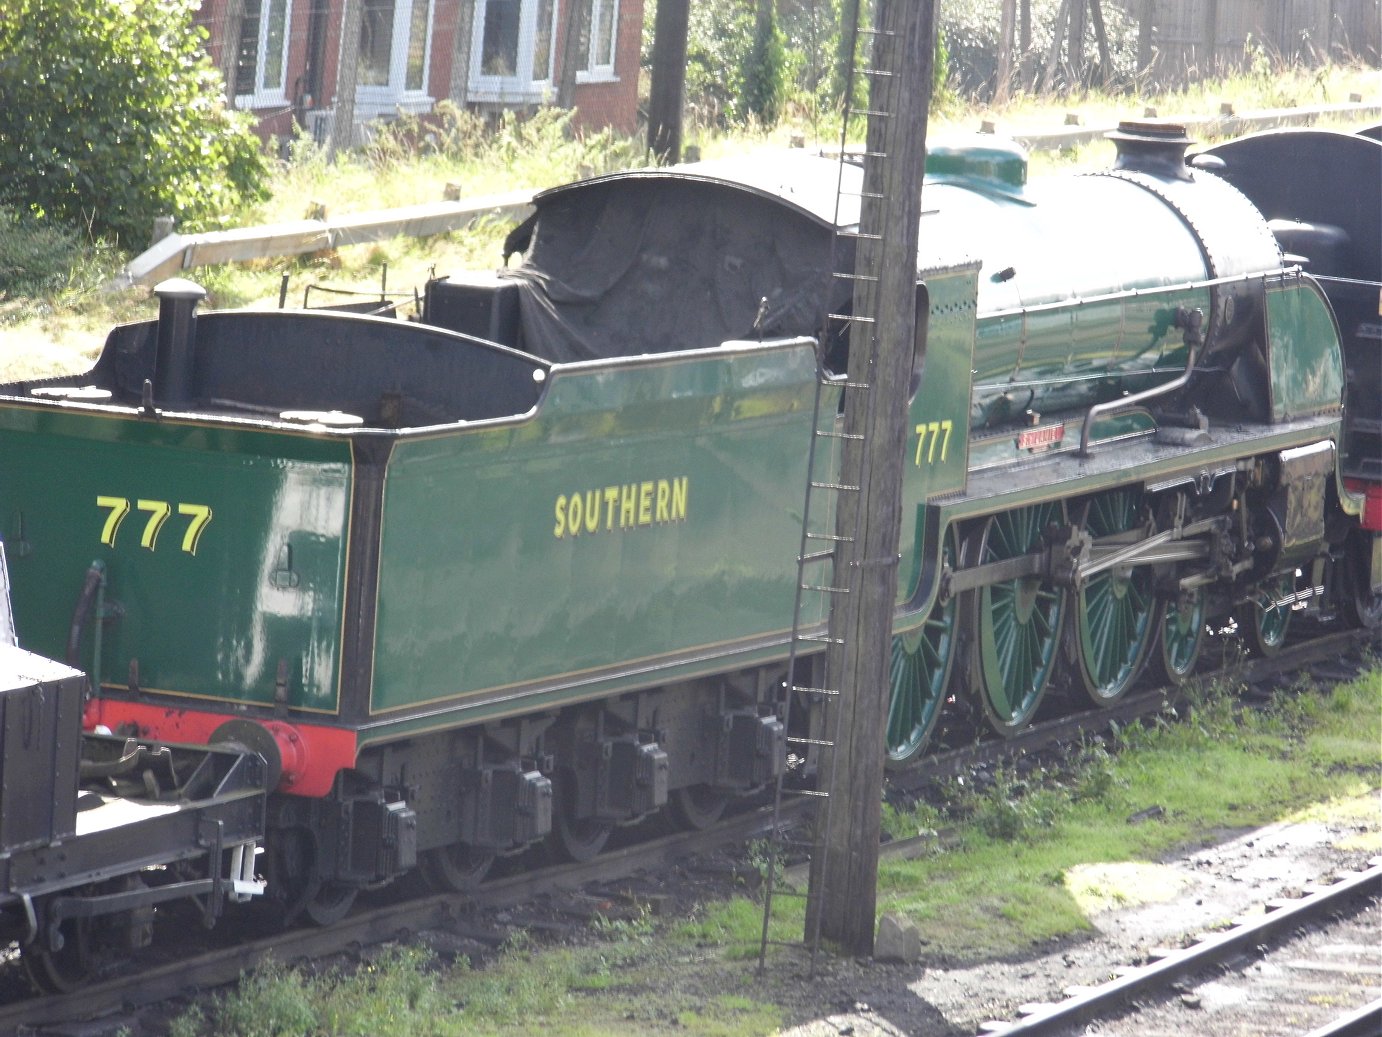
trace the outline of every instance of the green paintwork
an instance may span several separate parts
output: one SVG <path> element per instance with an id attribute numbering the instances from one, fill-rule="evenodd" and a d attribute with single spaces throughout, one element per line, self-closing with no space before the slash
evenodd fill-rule
<path id="1" fill-rule="evenodd" d="M 123 409 L 0 402 L 0 525 L 9 549 L 21 635 L 36 649 L 60 656 L 82 574 L 94 558 L 109 566 L 108 599 L 124 611 L 106 630 L 100 669 L 118 686 L 136 658 L 143 689 L 270 704 L 279 660 L 288 660 L 291 708 L 337 710 L 345 628 L 373 667 L 360 677 L 363 742 L 541 709 L 785 658 L 817 375 L 813 344 L 798 340 L 553 367 L 534 413 L 422 431 L 369 429 L 318 435 L 249 427 L 243 418 L 150 421 Z M 1010 149 L 933 153 L 919 257 L 928 315 L 924 374 L 907 413 L 891 746 L 906 753 L 931 722 L 955 621 L 953 601 L 935 610 L 942 548 L 962 520 L 1000 513 L 985 545 L 991 558 L 1026 552 L 1075 485 L 1083 495 L 1239 458 L 1242 445 L 1154 453 L 1146 411 L 1109 415 L 1095 423 L 1093 443 L 1126 445 L 1125 464 L 1042 474 L 1051 456 L 1076 446 L 1085 406 L 1179 376 L 1188 352 L 1171 319 L 1178 306 L 1210 310 L 1208 290 L 1183 288 L 1207 275 L 1192 231 L 1150 193 L 1117 179 L 1093 177 L 1031 190 Z M 1013 729 L 1027 721 L 1049 673 L 1064 595 L 1020 580 L 974 593 L 988 710 Z M 1305 280 L 1268 294 L 1276 418 L 1338 412 L 1337 334 L 1318 292 Z M 107 511 L 96 507 L 97 495 L 207 505 L 214 515 L 193 554 L 179 550 L 187 519 L 174 513 L 153 552 L 138 543 L 148 513 L 133 510 L 112 547 L 99 543 Z M 378 543 L 350 542 L 353 440 L 389 438 Z M 346 547 L 356 563 L 377 552 L 378 588 L 360 616 L 346 616 Z M 1251 448 L 1266 453 L 1337 433 L 1338 420 L 1286 425 Z M 1070 211 L 1118 212 L 1081 250 L 1059 251 Z M 840 387 L 827 387 L 816 422 L 835 425 Z M 804 622 L 822 623 L 825 602 L 812 598 Z M 1022 435 L 1058 428 L 1059 444 Z M 823 507 L 815 525 L 828 530 L 834 516 Z M 1118 661 L 1095 651 L 1095 668 Z"/>
<path id="2" fill-rule="evenodd" d="M 556 367 L 537 413 L 518 423 L 398 441 L 390 459 L 385 489 L 371 709 L 377 713 L 457 697 L 468 706 L 503 700 L 516 685 L 556 689 L 554 700 L 591 695 L 590 681 L 615 669 L 643 670 L 642 683 L 662 683 L 651 667 L 785 633 L 790 621 L 816 368 L 813 345 L 803 341 L 642 361 Z M 571 499 L 582 499 L 580 532 L 571 536 Z M 684 516 L 674 509 L 684 479 Z M 633 488 L 625 511 L 624 486 Z"/>
<path id="3" fill-rule="evenodd" d="M 1332 312 L 1317 283 L 1309 279 L 1301 278 L 1267 291 L 1272 403 L 1273 418 L 1279 422 L 1304 415 L 1339 412 L 1344 381 L 1337 329 Z"/>
<path id="4" fill-rule="evenodd" d="M 928 141 L 925 168 L 928 181 L 943 182 L 956 179 L 972 189 L 987 189 L 1016 193 L 1027 183 L 1028 166 L 1025 152 L 1014 142 L 988 135 L 976 135 L 961 142 Z"/>
<path id="5" fill-rule="evenodd" d="M 1155 633 L 1156 605 L 1153 570 L 1146 565 L 1130 570 L 1111 569 L 1095 574 L 1080 587 L 1076 596 L 1077 649 L 1086 691 L 1096 705 L 1109 705 L 1123 696 L 1138 676 Z M 1095 539 L 1138 528 L 1143 520 L 1141 494 L 1137 489 L 1123 489 L 1100 495 L 1090 502 L 1084 526 Z"/>
<path id="6" fill-rule="evenodd" d="M 898 603 L 904 605 L 905 616 L 896 625 L 897 631 L 912 628 L 924 618 L 936 591 L 940 538 L 944 533 L 927 504 L 933 497 L 963 489 L 967 475 L 969 446 L 967 394 L 957 388 L 969 384 L 975 319 L 974 297 L 977 266 L 970 265 L 951 270 L 923 273 L 928 307 L 926 355 L 918 389 L 909 406 L 901 508 L 904 517 L 899 549 Z"/>
<path id="7" fill-rule="evenodd" d="M 974 626 L 977 645 L 977 686 L 974 690 L 992 726 L 1001 733 L 1012 734 L 1030 722 L 1044 694 L 1056 662 L 1056 654 L 1068 596 L 1065 590 L 1037 577 L 1023 577 L 982 587 L 974 595 Z M 974 557 L 979 564 L 1001 561 L 1030 553 L 1041 545 L 1044 530 L 1064 523 L 1064 507 L 1058 504 L 1047 504 L 991 516 Z"/>
<path id="8" fill-rule="evenodd" d="M 105 600 L 119 611 L 103 632 L 101 671 L 113 687 L 125 685 L 132 660 L 138 660 L 138 682 L 144 690 L 272 703 L 279 659 L 288 660 L 290 705 L 303 709 L 334 710 L 337 704 L 348 509 L 351 490 L 350 448 L 345 441 L 143 418 L 115 408 L 83 411 L 8 401 L 0 409 L 0 497 L 18 631 L 23 645 L 48 656 L 64 657 L 69 623 L 86 570 L 93 560 L 105 562 L 108 578 Z M 129 510 L 109 545 L 101 541 L 114 507 L 99 506 L 97 496 L 129 500 Z M 186 536 L 195 516 L 178 513 L 179 504 L 209 506 L 212 514 L 191 552 Z M 171 512 L 148 547 L 143 543 L 158 512 L 157 502 L 167 502 Z M 84 654 L 78 663 L 90 669 L 94 661 Z"/>
<path id="9" fill-rule="evenodd" d="M 970 471 L 980 471 L 1032 460 L 1053 449 L 1067 450 L 1078 447 L 1084 416 L 1082 411 L 1072 416 L 1062 415 L 1050 420 L 1042 420 L 1032 427 L 1044 429 L 1054 425 L 1060 425 L 1060 434 L 1050 433 L 1058 441 L 1051 445 L 1023 446 L 1021 437 L 1029 428 L 1011 428 L 977 435 L 970 440 Z M 1108 444 L 1154 433 L 1156 428 L 1155 419 L 1143 408 L 1131 408 L 1098 417 L 1093 424 L 1090 440 L 1092 445 Z"/>
<path id="10" fill-rule="evenodd" d="M 939 717 L 950 675 L 958 628 L 958 600 L 953 596 L 935 603 L 923 626 L 905 633 L 896 634 L 892 639 L 890 675 L 890 701 L 886 734 L 887 761 L 893 765 L 903 765 L 914 759 L 926 746 Z M 953 526 L 946 536 L 944 555 L 946 563 L 953 567 L 958 561 L 958 547 Z"/>
<path id="11" fill-rule="evenodd" d="M 971 422 L 977 429 L 1025 419 L 1029 411 L 1049 416 L 1164 383 L 1182 373 L 1188 356 L 1182 333 L 1171 325 L 1177 307 L 1210 311 L 1209 290 L 1184 288 L 1209 276 L 1203 254 L 1192 230 L 1155 195 L 1115 177 L 1059 178 L 1031 186 L 1018 197 L 972 190 L 959 183 L 929 183 L 923 192 L 925 213 L 921 225 L 923 262 L 959 245 L 984 259 L 977 284 L 977 317 Z M 1117 220 L 1092 221 L 1079 228 L 1080 249 L 1060 247 L 1071 235 L 1071 212 L 1118 213 Z"/>
<path id="12" fill-rule="evenodd" d="M 1205 596 L 1202 588 L 1197 588 L 1180 599 L 1166 603 L 1161 629 L 1159 668 L 1162 676 L 1177 686 L 1187 680 L 1194 670 L 1200 651 L 1205 630 Z"/>

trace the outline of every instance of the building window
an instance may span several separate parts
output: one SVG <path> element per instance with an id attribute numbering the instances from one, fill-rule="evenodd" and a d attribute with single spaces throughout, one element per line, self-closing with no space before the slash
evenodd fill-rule
<path id="1" fill-rule="evenodd" d="M 235 72 L 235 94 L 241 105 L 252 106 L 284 100 L 284 88 L 290 0 L 244 0 Z"/>
<path id="2" fill-rule="evenodd" d="M 583 30 L 581 42 L 581 63 L 577 78 L 581 81 L 594 81 L 614 79 L 614 63 L 617 40 L 618 18 L 617 0 L 590 0 L 590 16 Z"/>
<path id="3" fill-rule="evenodd" d="M 470 99 L 485 101 L 534 102 L 543 100 L 551 84 L 556 6 L 554 0 L 477 0 L 471 63 Z"/>
<path id="4" fill-rule="evenodd" d="M 427 72 L 430 54 L 432 14 L 432 0 L 362 0 L 356 108 L 358 114 L 366 118 L 399 110 L 426 110 L 432 100 L 427 94 Z"/>

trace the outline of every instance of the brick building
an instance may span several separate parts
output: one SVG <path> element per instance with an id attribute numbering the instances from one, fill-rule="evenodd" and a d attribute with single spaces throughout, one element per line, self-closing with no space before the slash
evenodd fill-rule
<path id="1" fill-rule="evenodd" d="M 474 110 L 528 109 L 555 101 L 563 71 L 561 67 L 570 0 L 204 0 L 197 21 L 209 32 L 208 51 L 224 75 L 233 105 L 257 114 L 261 133 L 267 137 L 291 134 L 294 121 L 323 141 L 333 133 L 342 58 L 357 54 L 352 124 L 357 128 L 364 122 L 404 113 L 425 114 L 444 98 Z M 608 127 L 635 133 L 644 0 L 587 0 L 590 15 L 574 51 L 573 122 L 580 127 Z M 342 27 L 349 16 L 359 18 L 358 48 L 344 46 Z"/>

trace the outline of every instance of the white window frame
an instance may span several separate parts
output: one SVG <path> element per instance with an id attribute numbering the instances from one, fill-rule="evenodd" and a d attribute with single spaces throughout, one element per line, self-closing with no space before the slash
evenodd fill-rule
<path id="1" fill-rule="evenodd" d="M 619 77 L 615 74 L 615 67 L 619 31 L 619 7 L 618 0 L 590 0 L 590 25 L 592 29 L 597 23 L 602 8 L 610 10 L 608 47 L 609 61 L 605 64 L 591 64 L 590 46 L 588 44 L 583 66 L 577 70 L 576 83 L 617 82 Z M 593 33 L 589 41 L 593 43 Z"/>
<path id="2" fill-rule="evenodd" d="M 470 70 L 467 99 L 471 101 L 509 103 L 542 103 L 550 100 L 556 54 L 557 15 L 561 5 L 555 0 L 551 6 L 550 41 L 547 69 L 533 70 L 533 50 L 537 35 L 537 18 L 541 0 L 521 0 L 517 47 L 517 67 L 514 74 L 509 76 L 487 75 L 482 73 L 484 30 L 489 7 L 488 0 L 476 0 L 471 46 Z"/>
<path id="3" fill-rule="evenodd" d="M 394 0 L 388 83 L 383 85 L 369 85 L 357 82 L 355 106 L 357 119 L 365 120 L 401 111 L 411 113 L 430 111 L 435 101 L 428 91 L 434 30 L 435 0 Z M 422 88 L 410 90 L 406 86 L 408 52 L 413 12 L 418 5 L 426 6 L 425 34 Z"/>
<path id="4" fill-rule="evenodd" d="M 261 0 L 256 41 L 257 45 L 254 70 L 254 90 L 250 93 L 236 95 L 235 102 L 238 109 L 258 108 L 287 102 L 288 58 L 292 34 L 292 0 Z M 284 11 L 282 50 L 280 68 L 283 80 L 277 88 L 264 88 L 264 73 L 268 51 L 268 33 L 270 16 L 276 4 L 282 4 Z M 227 41 L 236 48 L 237 64 L 233 73 L 238 80 L 238 53 L 240 40 Z"/>

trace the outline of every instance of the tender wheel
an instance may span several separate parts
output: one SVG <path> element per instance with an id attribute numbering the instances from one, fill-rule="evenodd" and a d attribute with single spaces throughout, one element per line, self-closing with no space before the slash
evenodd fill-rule
<path id="1" fill-rule="evenodd" d="M 306 829 L 284 830 L 276 842 L 275 851 L 271 859 L 269 881 L 271 890 L 277 890 L 276 895 L 286 901 L 283 924 L 290 924 L 301 914 L 317 925 L 328 926 L 340 921 L 351 910 L 359 888 L 338 882 L 323 881 L 318 871 L 315 835 Z"/>
<path id="2" fill-rule="evenodd" d="M 1278 653 L 1284 645 L 1292 614 L 1291 607 L 1265 607 L 1259 600 L 1243 604 L 1235 613 L 1235 619 L 1244 644 L 1249 654 L 1258 657 L 1269 657 Z M 1275 599 L 1292 593 L 1295 588 L 1295 573 L 1287 573 L 1271 577 L 1263 582 L 1260 593 Z"/>
<path id="3" fill-rule="evenodd" d="M 915 631 L 894 637 L 892 642 L 891 695 L 886 736 L 886 763 L 893 768 L 906 766 L 925 749 L 940 716 L 952 667 L 956 629 L 957 603 L 954 597 L 942 604 L 937 602 L 923 625 Z M 944 551 L 945 562 L 953 567 L 958 553 L 952 533 L 947 536 Z"/>
<path id="4" fill-rule="evenodd" d="M 1354 530 L 1347 541 L 1340 579 L 1341 603 L 1345 620 L 1352 626 L 1373 630 L 1382 629 L 1382 595 L 1372 593 L 1371 576 L 1373 543 L 1379 534 L 1362 530 Z"/>
<path id="5" fill-rule="evenodd" d="M 40 993 L 57 994 L 69 993 L 78 989 L 91 980 L 94 970 L 94 943 L 88 919 L 69 919 L 62 923 L 59 930 L 64 941 L 61 950 L 50 951 L 41 938 L 23 947 L 21 953 L 22 963 L 31 983 Z"/>
<path id="6" fill-rule="evenodd" d="M 1205 613 L 1205 597 L 1202 589 L 1197 589 L 1176 600 L 1167 603 L 1159 626 L 1160 636 L 1157 649 L 1152 656 L 1154 666 L 1159 677 L 1168 683 L 1177 686 L 1184 684 L 1194 672 L 1204 640 L 1206 628 Z"/>
<path id="7" fill-rule="evenodd" d="M 1077 594 L 1071 622 L 1073 647 L 1083 688 L 1090 701 L 1099 706 L 1109 706 L 1123 697 L 1141 672 L 1156 631 L 1155 616 L 1157 605 L 1150 566 L 1129 569 L 1117 568 L 1101 572 L 1089 578 Z M 1088 503 L 1083 525 L 1095 539 L 1126 532 L 1144 525 L 1139 491 L 1121 490 L 1100 496 Z"/>
<path id="8" fill-rule="evenodd" d="M 464 844 L 457 843 L 424 851 L 418 858 L 418 872 L 432 891 L 443 893 L 472 891 L 485 878 L 495 859 L 494 853 L 481 852 Z"/>
<path id="9" fill-rule="evenodd" d="M 705 830 L 717 822 L 723 814 L 730 800 L 730 794 L 702 784 L 675 789 L 669 794 L 668 809 L 675 824 L 681 828 L 694 831 Z"/>
<path id="10" fill-rule="evenodd" d="M 975 690 L 983 711 L 993 729 L 1006 737 L 1017 733 L 1030 722 L 1047 688 L 1055 660 L 1067 595 L 1065 590 L 1037 577 L 1022 577 L 981 588 L 973 594 L 973 622 L 976 633 L 974 662 Z M 989 518 L 973 536 L 968 554 L 974 564 L 986 564 L 1024 555 L 1041 547 L 1042 533 L 1048 526 L 1064 524 L 1063 506 L 1052 503 L 1023 509 Z"/>
<path id="11" fill-rule="evenodd" d="M 568 777 L 563 776 L 554 782 L 555 803 L 549 844 L 557 858 L 580 863 L 592 859 L 602 851 L 613 829 L 613 823 L 575 817 L 574 792 L 574 781 Z"/>
<path id="12" fill-rule="evenodd" d="M 325 927 L 333 925 L 342 920 L 349 912 L 355 901 L 358 891 L 358 887 L 335 882 L 325 882 L 320 884 L 315 892 L 304 906 L 304 913 L 314 924 Z"/>

